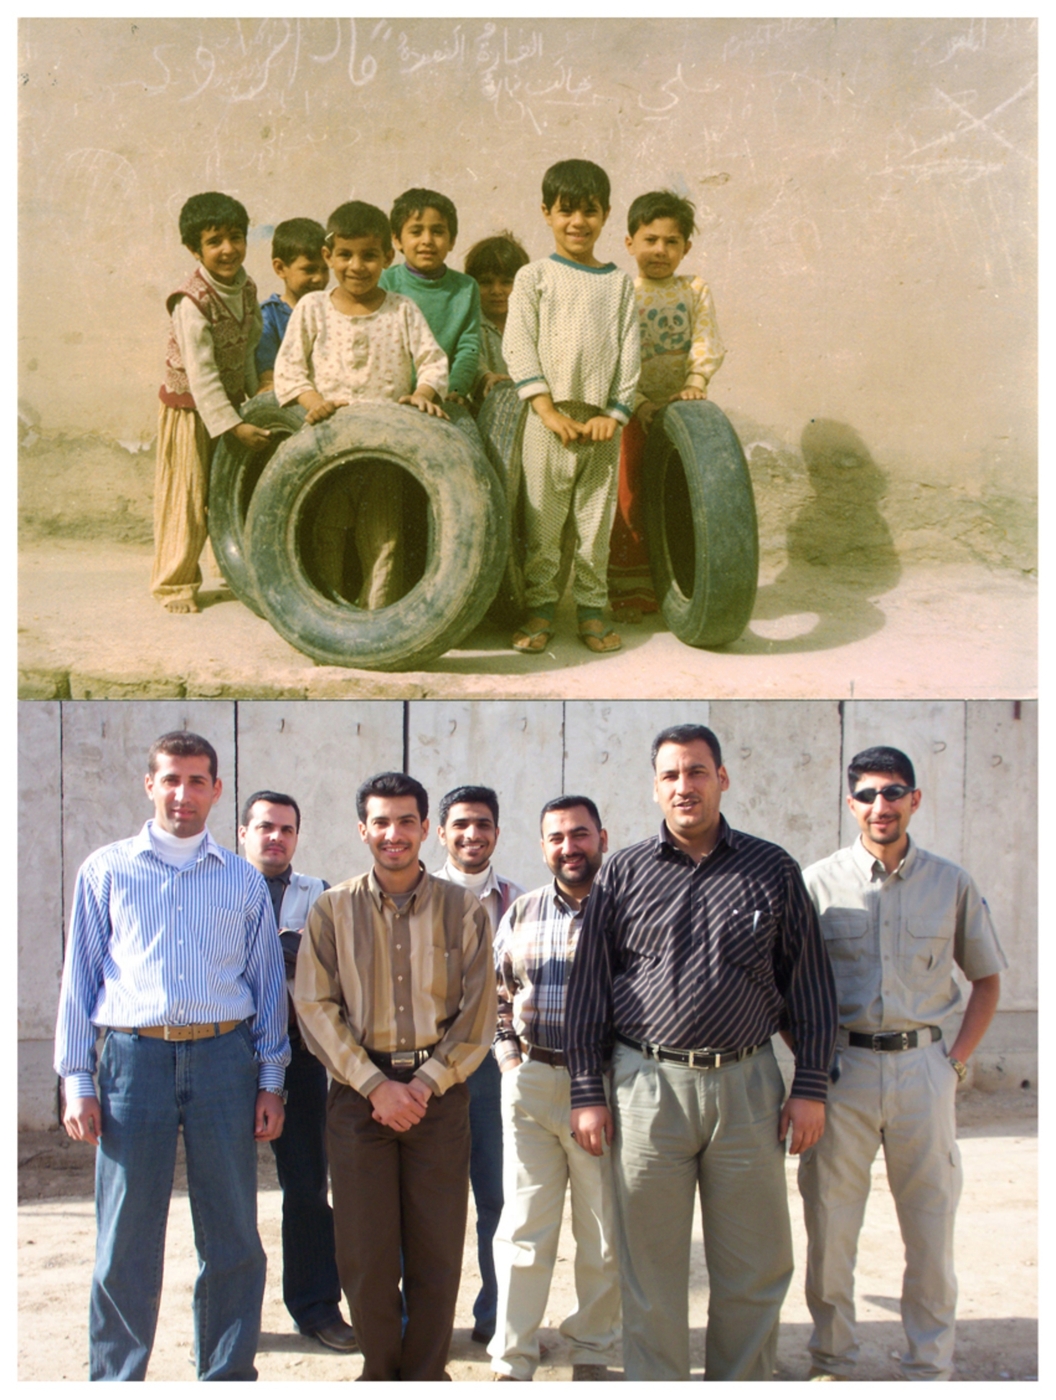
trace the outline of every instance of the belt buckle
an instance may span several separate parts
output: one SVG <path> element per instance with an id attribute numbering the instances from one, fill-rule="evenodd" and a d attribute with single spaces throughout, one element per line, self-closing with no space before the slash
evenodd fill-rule
<path id="1" fill-rule="evenodd" d="M 900 1033 L 900 1039 L 901 1043 L 900 1047 L 902 1051 L 912 1048 L 910 1044 L 910 1035 L 913 1033 L 904 1031 Z"/>
<path id="2" fill-rule="evenodd" d="M 417 1065 L 416 1052 L 401 1051 L 393 1053 L 390 1058 L 390 1063 L 392 1068 L 402 1071 L 415 1069 Z"/>
<path id="3" fill-rule="evenodd" d="M 883 1043 L 885 1036 L 881 1033 L 873 1034 L 871 1048 L 876 1053 L 884 1053 L 886 1048 Z"/>

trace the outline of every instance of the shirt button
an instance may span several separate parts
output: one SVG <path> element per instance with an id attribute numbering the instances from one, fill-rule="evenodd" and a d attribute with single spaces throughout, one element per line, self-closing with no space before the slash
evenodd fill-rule
<path id="1" fill-rule="evenodd" d="M 398 975 L 397 981 L 398 979 L 401 983 L 403 979 L 402 975 Z"/>
<path id="2" fill-rule="evenodd" d="M 398 944 L 396 946 L 395 944 L 397 952 L 402 950 L 402 945 Z"/>
<path id="3" fill-rule="evenodd" d="M 403 1012 L 405 1008 L 401 1005 L 399 1006 L 398 1007 L 398 1011 Z"/>

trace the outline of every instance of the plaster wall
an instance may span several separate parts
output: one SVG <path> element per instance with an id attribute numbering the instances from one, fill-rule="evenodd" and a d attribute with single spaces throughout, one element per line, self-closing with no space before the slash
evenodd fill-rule
<path id="1" fill-rule="evenodd" d="M 966 500 L 1032 497 L 1035 477 L 1035 181 L 1036 23 L 1028 19 L 361 19 L 31 18 L 20 21 L 20 396 L 28 440 L 85 437 L 136 448 L 152 443 L 166 324 L 164 298 L 191 266 L 176 233 L 178 210 L 189 193 L 218 187 L 242 199 L 252 220 L 248 268 L 265 296 L 277 287 L 268 259 L 273 224 L 296 214 L 324 218 L 337 203 L 356 196 L 385 207 L 407 186 L 432 185 L 454 198 L 461 217 L 454 266 L 474 240 L 509 226 L 537 258 L 552 250 L 539 210 L 539 177 L 552 161 L 574 155 L 597 159 L 613 178 L 613 212 L 597 252 L 626 266 L 624 216 L 634 194 L 662 185 L 679 189 L 696 202 L 700 232 L 683 268 L 710 281 L 729 354 L 712 391 L 752 449 L 797 453 L 803 433 L 824 421 L 830 446 L 900 482 L 954 487 Z M 76 264 L 78 295 L 54 271 Z"/>
<path id="2" fill-rule="evenodd" d="M 974 1063 L 976 1082 L 995 1085 L 1037 1078 L 1036 704 L 1007 702 L 702 702 L 694 707 L 662 701 L 497 703 L 405 702 L 63 701 L 20 704 L 19 1121 L 26 1128 L 54 1123 L 58 1097 L 49 1062 L 66 924 L 77 867 L 96 847 L 135 832 L 151 811 L 142 783 L 146 751 L 159 733 L 187 726 L 205 734 L 217 746 L 225 789 L 210 826 L 220 843 L 235 848 L 238 808 L 260 786 L 290 791 L 303 806 L 303 835 L 296 866 L 336 882 L 368 868 L 355 826 L 354 789 L 371 772 L 404 765 L 427 785 L 434 815 L 442 793 L 465 780 L 496 786 L 502 812 L 497 868 L 530 889 L 549 878 L 539 851 L 537 815 L 543 800 L 567 790 L 594 796 L 610 834 L 611 850 L 653 833 L 658 824 L 648 760 L 649 743 L 659 728 L 688 719 L 711 724 L 722 742 L 731 785 L 722 805 L 731 823 L 781 844 L 804 866 L 853 836 L 844 823 L 842 767 L 856 750 L 878 740 L 904 748 L 914 760 L 925 797 L 912 829 L 920 843 L 966 866 L 988 898 L 1009 964 L 999 1014 Z M 423 851 L 430 869 L 441 863 L 432 832 Z"/>

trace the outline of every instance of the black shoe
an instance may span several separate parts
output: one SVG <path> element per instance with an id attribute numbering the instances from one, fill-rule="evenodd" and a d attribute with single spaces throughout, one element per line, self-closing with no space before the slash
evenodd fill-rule
<path id="1" fill-rule="evenodd" d="M 360 1350 L 353 1328 L 340 1318 L 315 1329 L 300 1329 L 303 1335 L 311 1337 L 330 1350 L 342 1353 L 354 1353 Z"/>
<path id="2" fill-rule="evenodd" d="M 475 1343 L 486 1346 L 491 1340 L 494 1334 L 494 1329 L 488 1331 L 475 1326 L 471 1333 L 471 1340 Z"/>

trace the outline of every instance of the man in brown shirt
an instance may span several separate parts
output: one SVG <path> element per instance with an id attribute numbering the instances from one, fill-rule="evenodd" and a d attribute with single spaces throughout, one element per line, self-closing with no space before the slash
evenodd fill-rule
<path id="1" fill-rule="evenodd" d="M 371 871 L 324 892 L 310 912 L 298 959 L 294 999 L 303 1037 L 334 1078 L 328 1101 L 328 1139 L 339 1272 L 364 1356 L 363 1380 L 442 1380 L 453 1327 L 466 1225 L 470 1142 L 466 1080 L 487 1053 L 495 1027 L 496 998 L 489 923 L 482 905 L 470 891 L 428 874 L 417 857 L 428 828 L 428 797 L 420 783 L 403 773 L 383 773 L 365 781 L 357 792 L 358 831 L 374 857 Z M 401 1316 L 401 1258 L 407 1325 Z"/>

